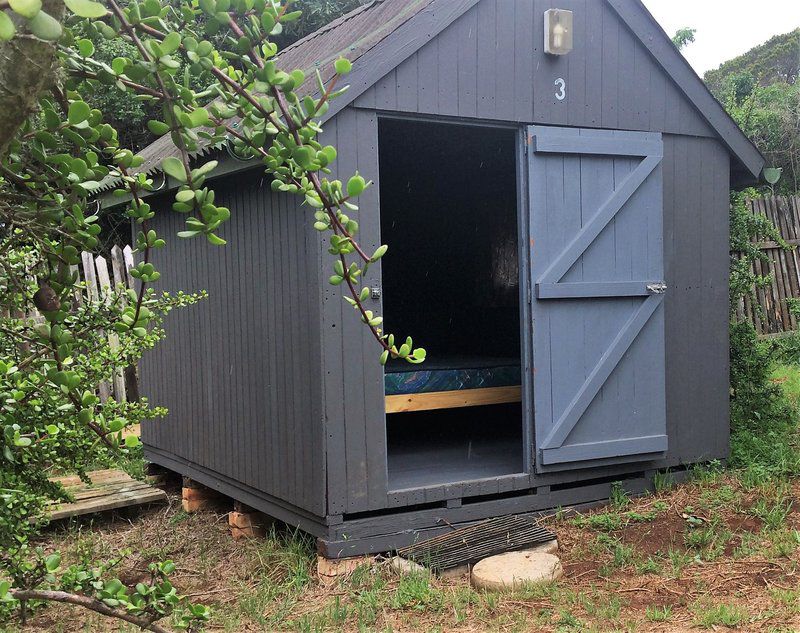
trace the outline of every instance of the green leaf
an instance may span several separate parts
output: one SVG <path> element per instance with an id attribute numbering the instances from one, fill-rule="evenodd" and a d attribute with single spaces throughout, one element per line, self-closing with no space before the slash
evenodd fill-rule
<path id="1" fill-rule="evenodd" d="M 366 183 L 363 177 L 357 174 L 350 178 L 347 184 L 347 192 L 349 197 L 357 197 L 363 192 L 366 187 Z"/>
<path id="2" fill-rule="evenodd" d="M 155 135 L 160 136 L 167 133 L 170 129 L 169 125 L 164 122 L 156 120 L 149 120 L 147 124 L 149 131 Z"/>
<path id="3" fill-rule="evenodd" d="M 227 241 L 212 233 L 209 233 L 205 235 L 207 239 L 212 245 L 220 246 L 226 244 Z"/>
<path id="4" fill-rule="evenodd" d="M 8 581 L 0 581 L 0 600 L 2 600 L 7 595 L 10 588 L 12 584 Z"/>
<path id="5" fill-rule="evenodd" d="M 77 43 L 78 49 L 82 57 L 91 57 L 95 50 L 94 45 L 92 41 L 88 39 L 80 39 Z"/>
<path id="6" fill-rule="evenodd" d="M 68 111 L 68 120 L 70 124 L 75 125 L 79 124 L 88 119 L 91 114 L 90 106 L 85 101 L 75 101 L 70 104 Z"/>
<path id="7" fill-rule="evenodd" d="M 41 11 L 42 5 L 41 0 L 9 0 L 9 5 L 14 12 L 23 17 L 29 19 L 34 17 Z"/>
<path id="8" fill-rule="evenodd" d="M 4 11 L 0 11 L 0 41 L 6 41 L 12 39 L 16 30 L 12 20 L 10 18 Z"/>
<path id="9" fill-rule="evenodd" d="M 52 572 L 59 568 L 61 561 L 61 557 L 60 553 L 56 552 L 46 557 L 45 562 L 45 566 L 48 572 Z"/>
<path id="10" fill-rule="evenodd" d="M 178 192 L 175 197 L 177 201 L 180 202 L 185 203 L 195 199 L 195 192 L 190 189 L 186 189 Z"/>
<path id="11" fill-rule="evenodd" d="M 196 177 L 205 176 L 216 168 L 219 161 L 213 160 L 206 163 L 194 170 Z"/>
<path id="12" fill-rule="evenodd" d="M 181 37 L 179 33 L 174 30 L 166 35 L 166 37 L 161 41 L 160 46 L 164 55 L 169 55 L 175 52 L 181 46 Z"/>
<path id="13" fill-rule="evenodd" d="M 342 75 L 346 75 L 351 71 L 352 67 L 352 63 L 348 59 L 344 58 L 338 58 L 335 63 L 335 69 L 338 74 Z"/>
<path id="14" fill-rule="evenodd" d="M 15 445 L 19 447 L 29 447 L 32 443 L 32 442 L 31 438 L 27 437 L 19 437 L 19 438 L 15 440 Z"/>
<path id="15" fill-rule="evenodd" d="M 61 24 L 54 18 L 43 11 L 39 11 L 34 17 L 28 20 L 28 27 L 35 36 L 46 41 L 55 41 L 59 39 L 63 32 Z"/>
<path id="16" fill-rule="evenodd" d="M 380 361 L 381 365 L 385 365 L 389 357 L 389 352 L 388 350 L 384 350 L 380 357 Z"/>
<path id="17" fill-rule="evenodd" d="M 176 51 L 181 47 L 181 34 L 176 31 L 171 31 L 161 42 L 161 51 L 166 55 L 170 55 Z"/>
<path id="18" fill-rule="evenodd" d="M 369 262 L 375 262 L 382 258 L 388 250 L 388 245 L 381 245 L 374 253 L 371 258 Z"/>
<path id="19" fill-rule="evenodd" d="M 211 123 L 207 109 L 201 107 L 194 110 L 188 115 L 193 127 L 207 126 Z"/>
<path id="20" fill-rule="evenodd" d="M 139 446 L 140 442 L 139 437 L 135 435 L 129 435 L 125 437 L 124 443 L 127 448 L 133 448 Z"/>
<path id="21" fill-rule="evenodd" d="M 64 0 L 65 4 L 72 12 L 81 17 L 86 18 L 98 18 L 103 17 L 107 14 L 107 10 L 101 3 L 90 0 Z"/>
<path id="22" fill-rule="evenodd" d="M 180 182 L 185 183 L 187 182 L 187 175 L 183 164 L 181 160 L 175 157 L 167 157 L 162 162 L 162 168 L 165 173 Z"/>
<path id="23" fill-rule="evenodd" d="M 267 34 L 270 34 L 273 29 L 275 25 L 275 21 L 274 16 L 270 13 L 265 11 L 262 15 L 261 18 L 262 27 Z M 202 1 L 201 4 L 202 7 Z"/>
<path id="24" fill-rule="evenodd" d="M 198 230 L 194 230 L 192 231 L 180 231 L 177 233 L 178 237 L 184 238 L 184 239 L 188 238 L 192 238 L 200 234 L 202 232 Z"/>

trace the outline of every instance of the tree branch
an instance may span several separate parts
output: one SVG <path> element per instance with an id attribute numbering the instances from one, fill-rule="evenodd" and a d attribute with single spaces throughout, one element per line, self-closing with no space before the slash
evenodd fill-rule
<path id="1" fill-rule="evenodd" d="M 28 590 L 12 589 L 8 592 L 16 599 L 21 601 L 36 600 L 65 603 L 79 606 L 106 616 L 116 618 L 135 625 L 144 630 L 152 631 L 156 633 L 170 633 L 169 629 L 157 624 L 153 619 L 134 615 L 108 607 L 100 601 L 90 597 L 61 591 L 41 590 Z"/>

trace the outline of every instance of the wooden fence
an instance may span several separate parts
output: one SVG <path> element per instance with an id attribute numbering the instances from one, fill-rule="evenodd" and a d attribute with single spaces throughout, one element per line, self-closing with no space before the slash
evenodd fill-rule
<path id="1" fill-rule="evenodd" d="M 121 284 L 126 288 L 135 288 L 134 281 L 129 272 L 134 264 L 133 252 L 130 246 L 120 247 L 116 245 L 110 250 L 110 263 L 104 256 L 95 256 L 87 252 L 82 252 L 82 278 L 85 283 L 84 296 L 80 299 L 96 302 L 110 302 L 113 297 L 113 289 Z M 110 383 L 102 382 L 98 387 L 100 399 L 104 401 L 110 397 L 120 402 L 137 400 L 139 396 L 136 367 L 129 367 L 114 375 Z M 115 332 L 107 332 L 110 349 L 119 347 L 119 338 Z"/>
<path id="2" fill-rule="evenodd" d="M 738 305 L 737 318 L 749 320 L 760 335 L 777 335 L 798 330 L 798 318 L 789 311 L 788 299 L 800 299 L 800 253 L 797 248 L 800 244 L 800 197 L 773 196 L 749 200 L 750 211 L 754 214 L 764 215 L 775 225 L 783 239 L 791 248 L 787 250 L 775 242 L 759 242 L 759 248 L 766 254 L 767 261 L 755 261 L 752 272 L 760 276 L 770 276 L 770 284 L 764 287 L 756 288 L 754 298 L 747 297 Z"/>
<path id="3" fill-rule="evenodd" d="M 88 302 L 111 302 L 113 294 L 113 288 L 120 284 L 127 288 L 135 288 L 134 281 L 129 272 L 134 263 L 133 253 L 130 245 L 123 248 L 115 245 L 110 252 L 110 259 L 83 251 L 81 267 L 75 266 L 84 284 L 82 290 L 76 292 L 75 299 L 81 306 Z M 112 397 L 119 402 L 138 400 L 139 396 L 136 367 L 129 367 L 115 375 L 110 382 L 102 382 L 98 387 L 98 394 L 102 401 Z M 119 346 L 119 338 L 115 332 L 107 332 L 110 348 Z M 44 322 L 43 316 L 35 309 L 25 317 L 35 322 Z M 12 311 L 11 316 L 17 318 L 25 315 Z M 10 312 L 0 310 L 0 317 Z"/>

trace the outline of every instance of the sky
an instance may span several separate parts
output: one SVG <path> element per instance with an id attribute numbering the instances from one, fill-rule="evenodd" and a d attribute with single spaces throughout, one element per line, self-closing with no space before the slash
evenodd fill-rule
<path id="1" fill-rule="evenodd" d="M 800 0 L 643 0 L 646 6 L 670 36 L 683 27 L 696 28 L 696 41 L 688 45 L 682 52 L 698 74 L 702 76 L 705 71 L 716 68 L 723 62 L 739 55 L 775 35 L 788 32 L 800 26 Z"/>

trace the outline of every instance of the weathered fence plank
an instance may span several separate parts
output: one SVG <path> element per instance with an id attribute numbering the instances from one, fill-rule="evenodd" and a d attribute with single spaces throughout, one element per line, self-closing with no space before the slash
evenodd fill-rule
<path id="1" fill-rule="evenodd" d="M 114 297 L 114 293 L 108 268 L 108 262 L 101 255 L 95 258 L 100 296 L 106 305 L 111 305 Z M 125 394 L 125 379 L 122 371 L 117 371 L 112 378 L 115 401 L 122 402 L 126 401 Z M 116 332 L 110 331 L 107 334 L 110 350 L 118 350 L 120 346 L 120 341 Z"/>
<path id="2" fill-rule="evenodd" d="M 751 322 L 760 335 L 777 335 L 798 330 L 798 319 L 791 311 L 787 299 L 800 299 L 800 255 L 797 248 L 800 244 L 800 197 L 770 196 L 747 201 L 752 214 L 764 216 L 774 224 L 784 242 L 789 246 L 789 251 L 776 241 L 759 241 L 756 246 L 765 254 L 765 260 L 758 260 L 753 263 L 752 270 L 755 275 L 769 277 L 769 284 L 755 288 L 752 297 L 744 297 L 736 309 L 737 317 Z"/>

